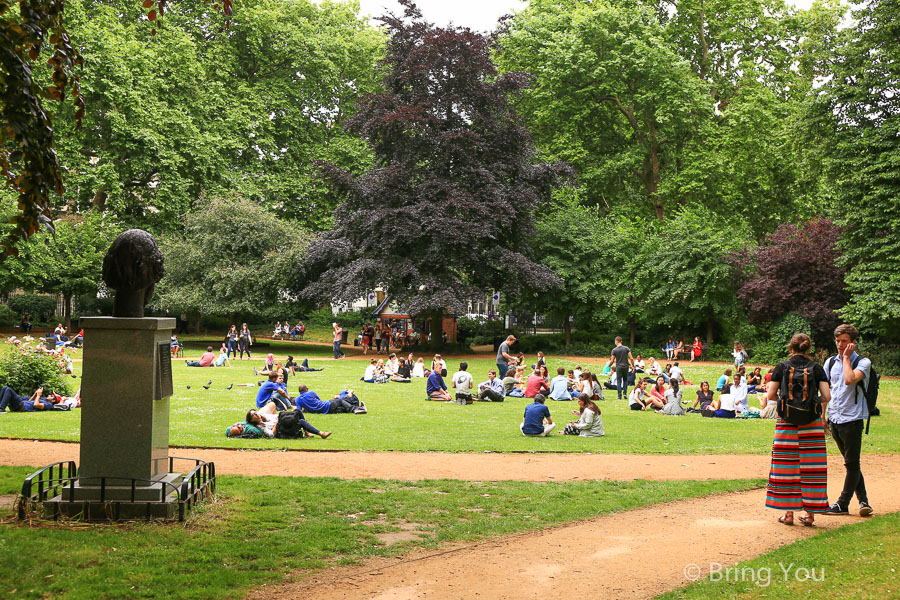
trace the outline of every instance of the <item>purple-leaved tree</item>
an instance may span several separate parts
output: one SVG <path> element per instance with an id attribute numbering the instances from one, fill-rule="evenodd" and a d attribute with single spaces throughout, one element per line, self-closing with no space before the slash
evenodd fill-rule
<path id="1" fill-rule="evenodd" d="M 406 305 L 412 314 L 441 314 L 444 310 L 462 311 L 467 300 L 495 290 L 517 291 L 526 286 L 545 290 L 560 282 L 550 269 L 532 260 L 529 246 L 532 235 L 532 213 L 572 171 L 564 164 L 535 164 L 531 137 L 506 100 L 529 84 L 529 76 L 519 72 L 499 76 L 489 55 L 493 38 L 461 27 L 439 28 L 424 21 L 421 13 L 410 0 L 400 0 L 405 9 L 403 18 L 390 14 L 382 18 L 390 35 L 384 66 L 383 92 L 361 98 L 360 110 L 347 124 L 374 147 L 375 167 L 358 176 L 325 164 L 322 170 L 341 203 L 334 213 L 334 228 L 315 241 L 305 265 L 306 286 L 302 295 L 321 301 L 353 301 L 378 285 Z"/>
<path id="2" fill-rule="evenodd" d="M 838 321 L 836 310 L 845 305 L 849 297 L 844 280 L 846 269 L 836 264 L 840 253 L 835 244 L 843 231 L 828 219 L 816 218 L 800 225 L 782 224 L 750 253 L 732 255 L 739 272 L 739 287 L 736 295 L 748 311 L 751 321 L 760 323 L 772 320 L 789 312 L 793 312 L 807 319 L 818 334 L 830 333 Z"/>

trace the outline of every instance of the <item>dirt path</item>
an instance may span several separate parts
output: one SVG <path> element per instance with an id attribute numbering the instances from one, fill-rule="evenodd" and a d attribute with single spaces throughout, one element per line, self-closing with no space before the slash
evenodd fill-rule
<path id="1" fill-rule="evenodd" d="M 296 450 L 284 451 L 172 448 L 169 454 L 215 462 L 217 474 L 243 474 L 284 476 L 331 477 L 346 479 L 368 478 L 414 480 L 446 478 L 473 481 L 519 480 L 528 481 L 623 480 L 639 479 L 662 480 L 740 479 L 767 477 L 769 455 L 635 455 L 613 454 L 510 454 L 488 453 L 470 454 L 329 452 Z M 79 445 L 75 443 L 4 439 L 0 443 L 0 465 L 33 466 L 37 455 L 45 461 L 79 460 Z M 863 455 L 863 469 L 866 474 L 891 469 L 900 474 L 900 455 Z M 830 473 L 839 473 L 843 467 L 839 456 L 829 458 Z M 307 460 L 313 454 L 316 460 Z"/>
<path id="2" fill-rule="evenodd" d="M 779 513 L 764 508 L 764 491 L 758 490 L 669 503 L 489 541 L 418 551 L 393 559 L 375 559 L 353 567 L 341 567 L 283 584 L 253 590 L 250 598 L 390 599 L 535 598 L 563 590 L 577 590 L 588 597 L 647 598 L 684 585 L 709 573 L 712 564 L 727 567 L 824 530 L 860 521 L 858 517 L 818 517 L 818 528 L 786 527 L 774 523 Z M 307 460 L 310 451 L 249 451 L 178 448 L 171 454 L 214 460 L 219 474 L 235 473 L 362 478 L 564 481 L 584 479 L 650 479 L 654 480 L 756 478 L 767 475 L 768 456 L 749 455 L 715 456 L 474 454 L 315 452 L 316 461 Z M 900 510 L 900 455 L 863 455 L 863 466 L 870 497 L 879 515 Z M 78 459 L 78 444 L 0 439 L 0 465 L 34 464 L 34 455 L 56 460 Z M 842 482 L 843 468 L 839 458 L 829 458 L 829 495 L 836 498 Z M 772 577 L 782 576 L 773 564 Z"/>

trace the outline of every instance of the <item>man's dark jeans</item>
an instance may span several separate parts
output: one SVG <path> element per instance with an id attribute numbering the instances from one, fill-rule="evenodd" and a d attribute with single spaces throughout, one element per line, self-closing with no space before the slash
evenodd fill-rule
<path id="1" fill-rule="evenodd" d="M 498 377 L 502 380 L 504 378 L 506 373 L 508 369 L 508 365 L 505 363 L 496 363 L 498 373 Z"/>
<path id="2" fill-rule="evenodd" d="M 504 401 L 504 396 L 488 388 L 486 388 L 481 391 L 479 395 L 479 399 L 483 401 L 502 402 Z"/>
<path id="3" fill-rule="evenodd" d="M 23 401 L 29 399 L 29 396 L 21 396 L 14 391 L 11 387 L 3 386 L 0 390 L 0 412 L 5 412 L 7 407 L 14 412 L 22 411 L 24 407 Z"/>
<path id="4" fill-rule="evenodd" d="M 619 400 L 626 399 L 628 398 L 627 389 L 628 391 L 628 384 L 629 368 L 616 368 L 616 382 L 618 397 Z"/>
<path id="5" fill-rule="evenodd" d="M 843 489 L 837 501 L 843 508 L 847 507 L 854 493 L 860 502 L 868 502 L 864 480 L 860 467 L 860 461 L 862 434 L 864 426 L 864 420 L 857 420 L 846 423 L 838 424 L 829 421 L 831 433 L 844 459 L 846 474 Z"/>

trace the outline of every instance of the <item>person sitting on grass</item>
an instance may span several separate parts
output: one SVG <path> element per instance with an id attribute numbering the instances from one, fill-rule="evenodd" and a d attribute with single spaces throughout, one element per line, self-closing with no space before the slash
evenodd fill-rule
<path id="1" fill-rule="evenodd" d="M 535 369 L 527 379 L 525 387 L 524 396 L 528 398 L 534 398 L 536 395 L 545 391 L 549 391 L 549 386 L 540 373 L 538 369 Z"/>
<path id="2" fill-rule="evenodd" d="M 665 393 L 665 404 L 663 408 L 657 412 L 661 414 L 680 416 L 684 415 L 685 411 L 682 405 L 682 400 L 683 394 L 677 379 L 673 377 L 669 380 L 670 388 Z"/>
<path id="3" fill-rule="evenodd" d="M 740 414 L 746 413 L 749 407 L 748 398 L 748 390 L 747 381 L 742 371 L 734 374 L 734 382 L 731 388 L 731 393 L 736 412 Z"/>
<path id="4" fill-rule="evenodd" d="M 697 392 L 697 397 L 691 407 L 686 412 L 698 412 L 706 410 L 709 410 L 713 400 L 713 393 L 710 389 L 709 381 L 704 381 L 700 383 L 700 388 Z"/>
<path id="5" fill-rule="evenodd" d="M 643 378 L 642 380 L 637 381 L 629 396 L 629 406 L 630 410 L 646 410 L 649 404 L 646 400 L 646 389 L 647 383 Z"/>
<path id="6" fill-rule="evenodd" d="M 719 397 L 711 403 L 709 408 L 713 411 L 713 416 L 717 418 L 735 418 L 736 414 L 734 400 L 731 394 L 731 385 L 727 382 L 723 387 Z"/>
<path id="7" fill-rule="evenodd" d="M 635 357 L 634 364 L 634 370 L 633 372 L 637 374 L 641 374 L 645 372 L 645 363 L 643 359 L 641 354 L 639 354 Z"/>
<path id="8" fill-rule="evenodd" d="M 415 362 L 412 369 L 412 378 L 423 378 L 427 377 L 431 373 L 427 373 L 424 365 L 424 361 L 422 357 L 419 357 Z"/>
<path id="9" fill-rule="evenodd" d="M 488 380 L 478 385 L 478 398 L 480 401 L 503 402 L 505 398 L 505 387 L 501 381 L 497 378 L 497 374 L 495 369 L 488 370 Z"/>
<path id="10" fill-rule="evenodd" d="M 442 377 L 446 377 L 448 373 L 446 362 L 442 357 L 441 354 L 435 354 L 431 364 L 431 371 L 434 371 L 436 369 L 441 373 Z M 441 365 L 438 367 L 435 365 Z"/>
<path id="11" fill-rule="evenodd" d="M 283 375 L 278 373 L 269 373 L 268 381 L 264 382 L 260 387 L 257 394 L 256 403 L 257 408 L 261 408 L 270 402 L 274 402 L 280 411 L 289 409 L 292 404 L 292 400 L 288 394 L 284 385 Z"/>
<path id="12" fill-rule="evenodd" d="M 726 368 L 723 373 L 719 378 L 716 385 L 716 391 L 721 392 L 724 386 L 731 380 L 732 376 L 732 368 Z"/>
<path id="13" fill-rule="evenodd" d="M 309 390 L 306 385 L 301 384 L 298 389 L 298 395 L 294 400 L 297 409 L 304 413 L 325 414 L 339 414 L 343 413 L 358 414 L 366 414 L 362 404 L 352 389 L 345 390 L 328 401 L 324 401 L 314 392 Z"/>
<path id="14" fill-rule="evenodd" d="M 545 397 L 540 393 L 534 396 L 534 401 L 525 407 L 523 421 L 520 425 L 520 429 L 523 435 L 527 437 L 545 437 L 555 429 L 556 425 L 553 423 L 549 409 L 544 405 Z"/>
<path id="15" fill-rule="evenodd" d="M 655 358 L 651 356 L 648 360 L 648 364 L 647 373 L 654 378 L 662 374 L 662 369 L 659 362 Z"/>
<path id="16" fill-rule="evenodd" d="M 666 392 L 664 375 L 659 375 L 656 380 L 655 384 L 650 389 L 646 401 L 646 403 L 656 409 L 662 409 L 665 405 L 666 400 L 665 397 Z"/>
<path id="17" fill-rule="evenodd" d="M 221 346 L 219 356 L 214 363 L 216 367 L 226 366 L 230 368 L 232 366 L 228 357 L 228 352 L 227 347 L 224 342 Z"/>
<path id="18" fill-rule="evenodd" d="M 275 365 L 274 355 L 272 353 L 268 353 L 263 369 L 253 369 L 255 375 L 268 375 L 274 371 Z"/>
<path id="19" fill-rule="evenodd" d="M 365 370 L 361 380 L 366 383 L 374 383 L 377 365 L 378 360 L 375 358 L 371 358 Z"/>
<path id="20" fill-rule="evenodd" d="M 586 394 L 582 393 L 577 398 L 579 410 L 572 410 L 573 414 L 580 416 L 577 421 L 568 423 L 560 434 L 571 435 L 578 435 L 584 437 L 599 437 L 605 435 L 601 412 L 598 406 Z"/>
<path id="21" fill-rule="evenodd" d="M 471 390 L 474 386 L 473 378 L 471 374 L 467 372 L 467 362 L 461 362 L 459 366 L 459 371 L 454 374 L 451 380 L 451 385 L 456 390 L 455 397 L 458 404 L 471 404 L 473 401 Z"/>
<path id="22" fill-rule="evenodd" d="M 405 383 L 411 383 L 411 371 L 409 363 L 405 359 L 401 358 L 398 361 L 398 367 L 396 373 L 391 376 L 391 381 Z"/>
<path id="23" fill-rule="evenodd" d="M 573 399 L 573 395 L 568 391 L 569 381 L 565 374 L 565 367 L 557 367 L 557 376 L 553 378 L 550 382 L 548 397 L 552 400 L 561 401 L 569 401 Z"/>
<path id="24" fill-rule="evenodd" d="M 757 393 L 757 389 L 762 390 L 762 375 L 760 367 L 756 367 L 751 374 L 747 378 L 748 393 L 752 393 L 753 394 Z"/>
<path id="25" fill-rule="evenodd" d="M 53 409 L 53 403 L 47 398 L 43 397 L 44 388 L 40 387 L 30 396 L 20 395 L 10 387 L 4 385 L 0 390 L 0 413 L 6 412 L 7 407 L 13 412 L 33 412 L 51 410 Z"/>
<path id="26" fill-rule="evenodd" d="M 450 401 L 452 400 L 442 376 L 440 369 L 434 369 L 428 377 L 426 384 L 426 392 L 428 396 L 428 400 L 439 401 Z"/>
<path id="27" fill-rule="evenodd" d="M 206 352 L 201 356 L 199 360 L 193 361 L 185 360 L 186 366 L 191 367 L 211 367 L 216 358 L 216 356 L 213 352 L 212 346 L 208 346 Z"/>

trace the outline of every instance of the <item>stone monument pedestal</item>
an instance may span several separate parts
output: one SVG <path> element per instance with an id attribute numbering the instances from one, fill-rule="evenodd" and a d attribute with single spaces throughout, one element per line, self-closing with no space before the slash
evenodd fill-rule
<path id="1" fill-rule="evenodd" d="M 54 510 L 67 514 L 87 514 L 87 518 L 107 518 L 106 513 L 89 504 L 114 502 L 119 505 L 116 510 L 116 518 L 139 518 L 145 516 L 171 518 L 174 514 L 182 475 L 170 472 L 169 449 L 169 397 L 172 393 L 170 336 L 176 322 L 173 318 L 84 317 L 79 321 L 85 331 L 82 389 L 80 463 L 77 482 L 64 488 L 58 496 L 48 501 Z"/>

